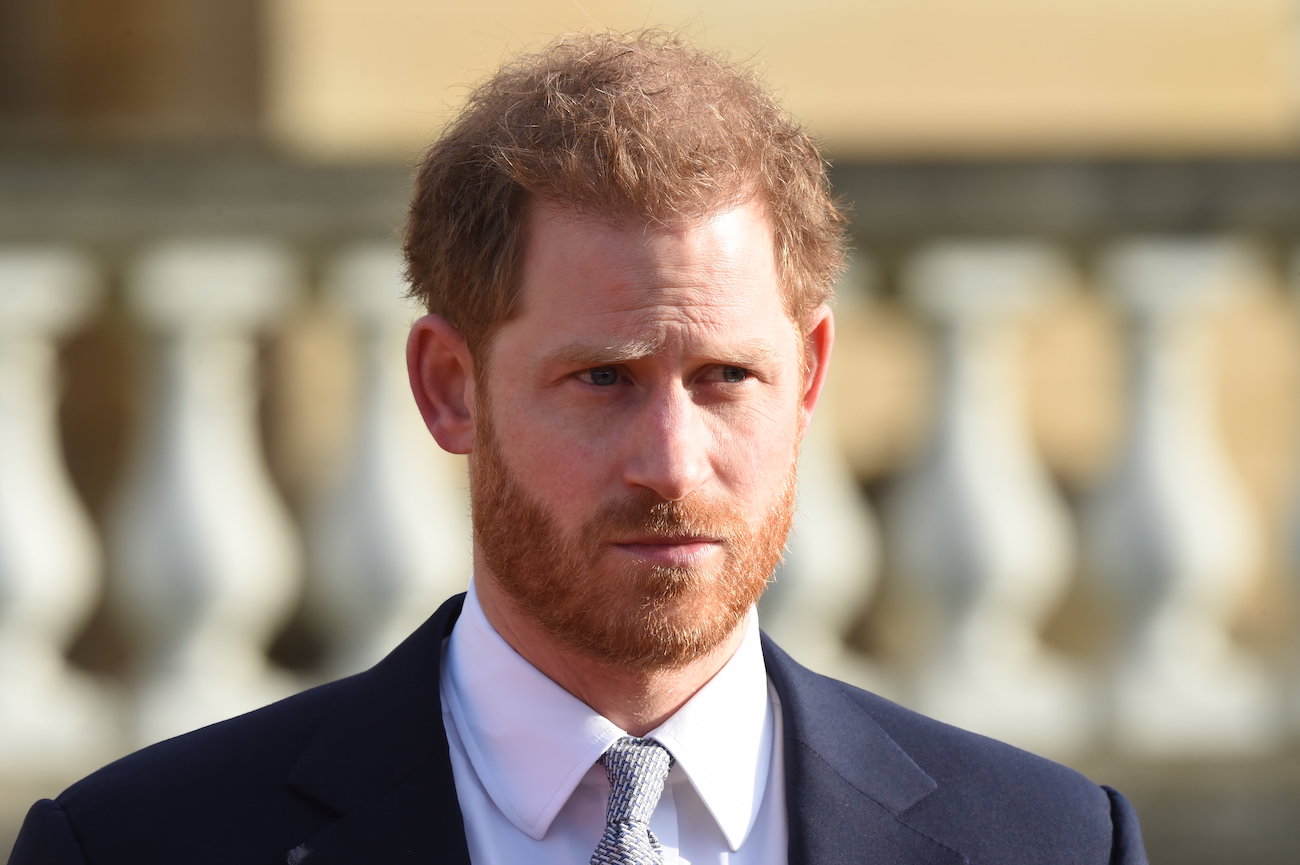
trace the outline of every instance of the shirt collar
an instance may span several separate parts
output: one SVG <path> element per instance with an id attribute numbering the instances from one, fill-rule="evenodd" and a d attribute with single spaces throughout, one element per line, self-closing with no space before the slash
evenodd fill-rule
<path id="1" fill-rule="evenodd" d="M 705 686 L 649 736 L 664 745 L 676 759 L 673 775 L 681 770 L 714 818 L 733 853 L 743 844 L 759 812 L 769 774 L 774 734 L 774 715 L 762 652 L 756 611 L 752 610 L 743 626 L 746 632 L 735 654 Z"/>
<path id="2" fill-rule="evenodd" d="M 503 640 L 485 618 L 472 583 L 464 607 L 447 644 L 445 686 L 452 692 L 447 703 L 470 763 L 495 805 L 520 830 L 538 841 L 545 836 L 554 818 L 598 759 L 624 732 L 533 667 Z M 689 782 L 712 815 L 733 852 L 743 843 L 759 810 L 769 772 L 773 741 L 773 717 L 755 612 L 749 613 L 741 646 L 721 670 L 676 713 L 648 736 L 659 740 L 677 760 L 668 783 Z"/>

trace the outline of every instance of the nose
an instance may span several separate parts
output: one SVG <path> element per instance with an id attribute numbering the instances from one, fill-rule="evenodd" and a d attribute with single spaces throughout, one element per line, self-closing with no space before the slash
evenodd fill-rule
<path id="1" fill-rule="evenodd" d="M 711 437 L 701 409 L 682 384 L 665 385 L 646 396 L 638 416 L 626 432 L 630 440 L 624 478 L 628 485 L 650 489 L 665 501 L 681 500 L 705 484 L 712 474 L 710 451 Z"/>

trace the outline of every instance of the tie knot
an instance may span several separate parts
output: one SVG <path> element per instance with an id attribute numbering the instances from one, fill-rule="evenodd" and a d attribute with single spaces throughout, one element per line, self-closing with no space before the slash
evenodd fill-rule
<path id="1" fill-rule="evenodd" d="M 662 793 L 667 775 L 673 763 L 673 759 L 667 750 L 655 740 L 624 737 L 612 744 L 600 759 L 607 772 L 611 787 L 606 821 L 648 823 Z"/>

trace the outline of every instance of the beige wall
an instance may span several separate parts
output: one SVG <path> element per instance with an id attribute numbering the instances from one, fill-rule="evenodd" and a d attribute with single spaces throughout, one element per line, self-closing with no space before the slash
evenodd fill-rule
<path id="1" fill-rule="evenodd" d="M 1300 22 L 1296 0 L 761 0 L 484 0 L 456 3 L 416 0 L 268 0 L 269 121 L 278 140 L 307 155 L 348 158 L 404 156 L 418 149 L 475 82 L 507 56 L 563 30 L 651 25 L 682 28 L 697 40 L 740 57 L 753 57 L 793 111 L 827 139 L 834 155 L 1111 154 L 1267 153 L 1290 149 L 1297 138 Z"/>

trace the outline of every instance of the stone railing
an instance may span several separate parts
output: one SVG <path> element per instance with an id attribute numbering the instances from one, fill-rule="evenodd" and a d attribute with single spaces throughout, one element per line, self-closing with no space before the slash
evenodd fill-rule
<path id="1" fill-rule="evenodd" d="M 131 451 L 96 532 L 68 477 L 55 418 L 59 340 L 96 304 L 96 264 L 71 247 L 10 246 L 0 251 L 0 349 L 4 355 L 0 506 L 4 728 L 11 761 L 71 760 L 80 748 L 138 745 L 265 702 L 301 684 L 268 665 L 265 650 L 301 601 L 329 644 L 321 674 L 345 672 L 373 661 L 467 576 L 464 483 L 423 431 L 406 389 L 402 350 L 405 327 L 416 313 L 404 301 L 397 251 L 377 244 L 351 248 L 319 264 L 319 285 L 303 300 L 305 263 L 267 240 L 169 240 L 142 248 L 124 269 L 123 311 L 138 324 L 141 392 Z M 1026 424 L 1017 361 L 1018 322 L 1073 280 L 1067 260 L 1044 243 L 936 241 L 909 258 L 900 279 L 903 300 L 933 324 L 934 388 L 927 439 L 875 510 L 862 496 L 836 440 L 852 432 L 823 423 L 805 446 L 799 529 L 765 614 L 770 627 L 810 663 L 891 691 L 936 715 L 1051 752 L 1101 746 L 1144 752 L 1267 751 L 1287 734 L 1279 686 L 1232 638 L 1233 621 L 1263 554 L 1264 533 L 1218 439 L 1204 320 L 1236 295 L 1276 279 L 1244 243 L 1204 240 L 1124 240 L 1106 252 L 1099 270 L 1115 312 L 1129 319 L 1126 420 L 1114 463 L 1074 518 L 1038 458 Z M 311 498 L 292 516 L 267 465 L 258 410 L 258 338 L 303 311 L 305 302 L 349 331 L 357 395 L 345 444 Z M 856 654 L 843 639 L 871 603 L 871 581 L 883 548 L 899 578 L 925 600 L 931 635 L 904 679 Z M 1100 594 L 1114 598 L 1109 672 L 1096 676 L 1043 648 L 1041 634 L 1083 561 Z M 64 653 L 100 593 L 134 651 L 127 688 L 112 696 L 64 663 Z M 125 722 L 117 734 L 97 719 L 116 714 Z M 341 366 L 321 360 L 320 375 Z"/>
<path id="2" fill-rule="evenodd" d="M 803 447 L 799 520 L 787 559 L 761 610 L 765 625 L 798 659 L 945 719 L 1072 761 L 1263 759 L 1286 752 L 1300 733 L 1290 622 L 1295 617 L 1289 493 L 1260 504 L 1224 440 L 1213 337 L 1217 311 L 1263 298 L 1290 335 L 1292 265 L 1285 237 L 1131 232 L 1080 245 L 1024 225 L 1014 240 L 932 234 L 873 259 L 869 234 L 842 295 L 840 356 L 826 410 Z M 464 470 L 427 437 L 407 391 L 401 346 L 415 310 L 405 303 L 394 242 L 285 228 L 274 232 L 256 218 L 242 235 L 192 218 L 127 234 L 104 228 L 42 238 L 38 229 L 0 247 L 0 785 L 24 800 L 130 749 L 372 663 L 469 577 Z M 1110 363 L 1123 385 L 1111 444 L 1085 481 L 1065 484 L 1043 454 L 1027 407 L 1025 339 L 1036 314 L 1065 298 L 1083 298 L 1111 324 Z M 117 379 L 122 455 L 89 502 L 77 445 L 99 432 L 68 429 L 69 418 L 96 417 L 60 402 L 68 349 L 92 321 L 119 334 Z M 915 446 L 867 468 L 853 455 L 859 404 L 880 399 L 854 335 L 902 332 L 929 375 L 894 383 L 920 409 Z M 1264 597 L 1281 638 L 1242 640 L 1242 608 Z M 83 351 L 76 375 L 99 375 Z M 86 386 L 69 388 L 67 400 L 88 399 Z M 107 644 L 115 661 L 92 657 Z"/>

